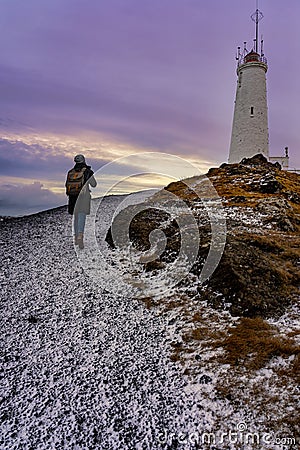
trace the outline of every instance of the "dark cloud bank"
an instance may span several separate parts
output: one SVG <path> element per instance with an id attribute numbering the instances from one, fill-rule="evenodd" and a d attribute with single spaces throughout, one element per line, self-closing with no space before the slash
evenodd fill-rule
<path id="1" fill-rule="evenodd" d="M 56 194 L 48 189 L 44 188 L 42 183 L 36 181 L 30 184 L 18 184 L 20 185 L 2 184 L 0 187 L 1 190 L 0 195 L 0 215 L 5 216 L 25 215 L 41 211 L 42 210 L 49 209 L 66 203 L 65 195 Z"/>

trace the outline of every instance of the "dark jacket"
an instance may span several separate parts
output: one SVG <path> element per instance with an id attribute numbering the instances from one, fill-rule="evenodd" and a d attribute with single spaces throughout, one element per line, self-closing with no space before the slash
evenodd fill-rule
<path id="1" fill-rule="evenodd" d="M 89 166 L 84 163 L 76 163 L 73 169 L 80 171 L 83 167 L 87 167 L 84 173 L 84 180 L 85 184 L 81 191 L 79 195 L 68 195 L 68 212 L 73 215 L 75 211 L 75 213 L 82 212 L 86 214 L 90 214 L 90 206 L 91 196 L 89 186 L 96 187 L 97 185 L 96 179 L 94 177 L 94 173 L 91 168 L 91 166 Z"/>

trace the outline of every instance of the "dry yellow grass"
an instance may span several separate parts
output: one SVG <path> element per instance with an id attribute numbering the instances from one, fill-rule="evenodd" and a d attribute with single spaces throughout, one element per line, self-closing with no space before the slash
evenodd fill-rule
<path id="1" fill-rule="evenodd" d="M 256 370 L 265 366 L 267 362 L 276 356 L 280 356 L 287 357 L 293 355 L 297 356 L 300 352 L 300 346 L 296 345 L 294 340 L 288 337 L 281 336 L 276 328 L 261 318 L 258 317 L 253 319 L 249 318 L 241 318 L 237 326 L 233 327 L 228 330 L 228 336 L 219 344 L 224 348 L 225 354 L 222 361 L 233 366 L 241 365 L 251 370 Z"/>

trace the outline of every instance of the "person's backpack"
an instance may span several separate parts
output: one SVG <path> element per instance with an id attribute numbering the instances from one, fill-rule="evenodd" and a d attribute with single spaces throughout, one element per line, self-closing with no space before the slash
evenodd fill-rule
<path id="1" fill-rule="evenodd" d="M 86 168 L 87 167 L 84 167 L 79 170 L 71 169 L 68 173 L 66 183 L 66 194 L 69 195 L 79 195 L 80 192 L 85 183 L 85 179 L 84 175 Z"/>

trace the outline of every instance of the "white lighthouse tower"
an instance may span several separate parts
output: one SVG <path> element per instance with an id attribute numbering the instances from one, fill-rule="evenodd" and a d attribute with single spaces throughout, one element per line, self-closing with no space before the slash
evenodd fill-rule
<path id="1" fill-rule="evenodd" d="M 257 7 L 255 12 L 251 17 L 255 24 L 256 38 L 255 36 L 253 49 L 249 52 L 246 47 L 246 41 L 242 52 L 239 46 L 236 58 L 238 62 L 237 69 L 238 78 L 237 83 L 235 104 L 230 148 L 229 157 L 229 163 L 235 163 L 239 162 L 246 157 L 248 158 L 260 153 L 269 158 L 268 114 L 267 103 L 266 74 L 268 68 L 266 59 L 263 53 L 263 40 L 260 42 L 260 51 L 258 47 L 258 27 L 259 21 L 264 17 Z"/>

